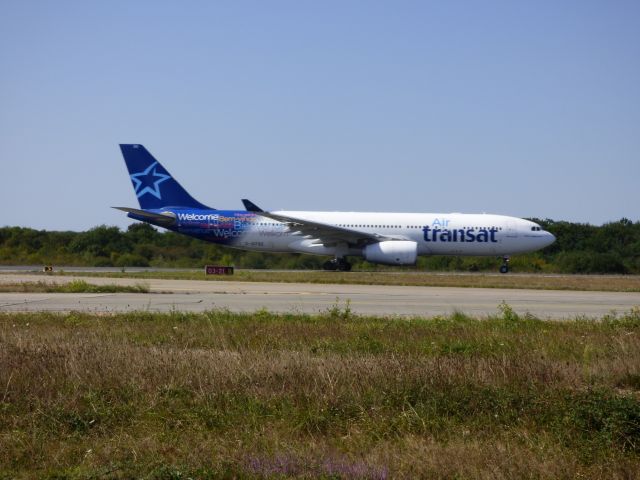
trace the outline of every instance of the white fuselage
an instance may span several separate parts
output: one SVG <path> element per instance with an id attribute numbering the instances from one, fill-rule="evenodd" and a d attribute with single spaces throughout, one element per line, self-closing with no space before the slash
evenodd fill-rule
<path id="1" fill-rule="evenodd" d="M 521 218 L 489 214 L 431 213 L 323 212 L 289 211 L 273 212 L 274 213 L 366 233 L 374 234 L 395 240 L 404 240 L 416 242 L 418 255 L 480 255 L 503 256 L 534 251 L 553 243 L 555 237 L 535 223 Z M 363 249 L 335 242 L 320 243 L 309 235 L 303 235 L 286 224 L 257 215 L 231 245 L 239 248 L 261 251 L 296 252 L 326 255 L 361 255 Z"/>

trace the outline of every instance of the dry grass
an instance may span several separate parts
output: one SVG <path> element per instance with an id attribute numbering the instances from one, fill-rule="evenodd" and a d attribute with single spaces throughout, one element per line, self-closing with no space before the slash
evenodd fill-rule
<path id="1" fill-rule="evenodd" d="M 336 308 L 320 316 L 229 313 L 224 310 L 202 314 L 160 314 L 140 313 L 105 316 L 85 314 L 0 314 L 0 470 L 7 477 L 106 478 L 217 478 L 312 477 L 335 478 L 576 478 L 635 478 L 640 470 L 640 310 L 595 322 L 579 320 L 559 323 L 520 318 L 504 305 L 500 316 L 481 321 L 458 314 L 449 317 L 403 321 L 353 316 L 349 311 Z"/>
<path id="2" fill-rule="evenodd" d="M 205 276 L 203 272 L 191 270 L 176 270 L 174 271 L 127 272 L 75 272 L 70 274 L 77 276 L 101 276 L 119 278 L 140 278 L 179 279 L 221 281 L 279 282 L 288 283 L 351 284 L 386 285 L 399 285 L 490 288 L 603 291 L 640 292 L 640 276 L 573 275 L 515 274 L 502 275 L 496 274 L 460 274 L 417 272 L 347 272 L 299 271 L 254 271 L 240 270 L 230 276 Z"/>
<path id="3" fill-rule="evenodd" d="M 141 284 L 131 285 L 119 285 L 111 284 L 99 285 L 91 284 L 82 280 L 75 280 L 61 284 L 46 281 L 30 282 L 10 282 L 4 283 L 0 282 L 0 293 L 99 293 L 149 293 L 149 287 Z"/>

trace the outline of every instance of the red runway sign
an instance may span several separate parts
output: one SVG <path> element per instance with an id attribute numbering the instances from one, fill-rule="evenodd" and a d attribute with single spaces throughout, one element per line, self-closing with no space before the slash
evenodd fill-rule
<path id="1" fill-rule="evenodd" d="M 226 266 L 222 266 L 207 265 L 205 268 L 205 275 L 232 275 L 234 272 L 234 267 Z"/>

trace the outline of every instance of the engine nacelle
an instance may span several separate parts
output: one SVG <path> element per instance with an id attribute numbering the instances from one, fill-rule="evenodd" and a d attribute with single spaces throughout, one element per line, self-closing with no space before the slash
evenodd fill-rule
<path id="1" fill-rule="evenodd" d="M 384 241 L 366 246 L 363 250 L 363 255 L 366 260 L 373 263 L 392 265 L 415 265 L 417 258 L 417 243 L 413 241 Z"/>

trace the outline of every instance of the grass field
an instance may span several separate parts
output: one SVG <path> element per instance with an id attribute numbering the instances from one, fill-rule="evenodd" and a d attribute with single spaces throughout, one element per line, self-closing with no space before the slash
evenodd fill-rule
<path id="1" fill-rule="evenodd" d="M 394 320 L 353 316 L 349 309 L 336 307 L 321 315 L 234 314 L 223 310 L 198 314 L 163 314 L 137 313 L 107 316 L 84 314 L 1 314 L 0 322 L 0 478 L 291 478 L 638 478 L 640 474 L 640 310 L 592 321 L 553 322 L 518 316 L 505 304 L 495 317 L 479 321 L 460 314 L 428 319 Z"/>
<path id="2" fill-rule="evenodd" d="M 139 284 L 131 286 L 110 284 L 104 285 L 95 285 L 82 280 L 76 280 L 66 283 L 54 283 L 42 281 L 36 282 L 28 282 L 0 283 L 0 293 L 14 292 L 27 293 L 149 293 L 149 288 L 145 285 Z"/>
<path id="3" fill-rule="evenodd" d="M 450 274 L 408 271 L 404 272 L 348 272 L 300 271 L 238 270 L 234 275 L 224 276 L 205 276 L 202 271 L 190 270 L 176 270 L 172 271 L 129 272 L 74 272 L 68 274 L 76 276 L 101 276 L 117 278 L 134 278 L 147 279 L 154 278 L 196 280 L 301 283 L 338 284 L 397 285 L 432 286 L 453 287 L 533 289 L 640 292 L 640 276 L 560 275 L 526 274 L 515 275 L 477 274 Z M 54 275 L 65 275 L 65 272 L 58 272 Z"/>

